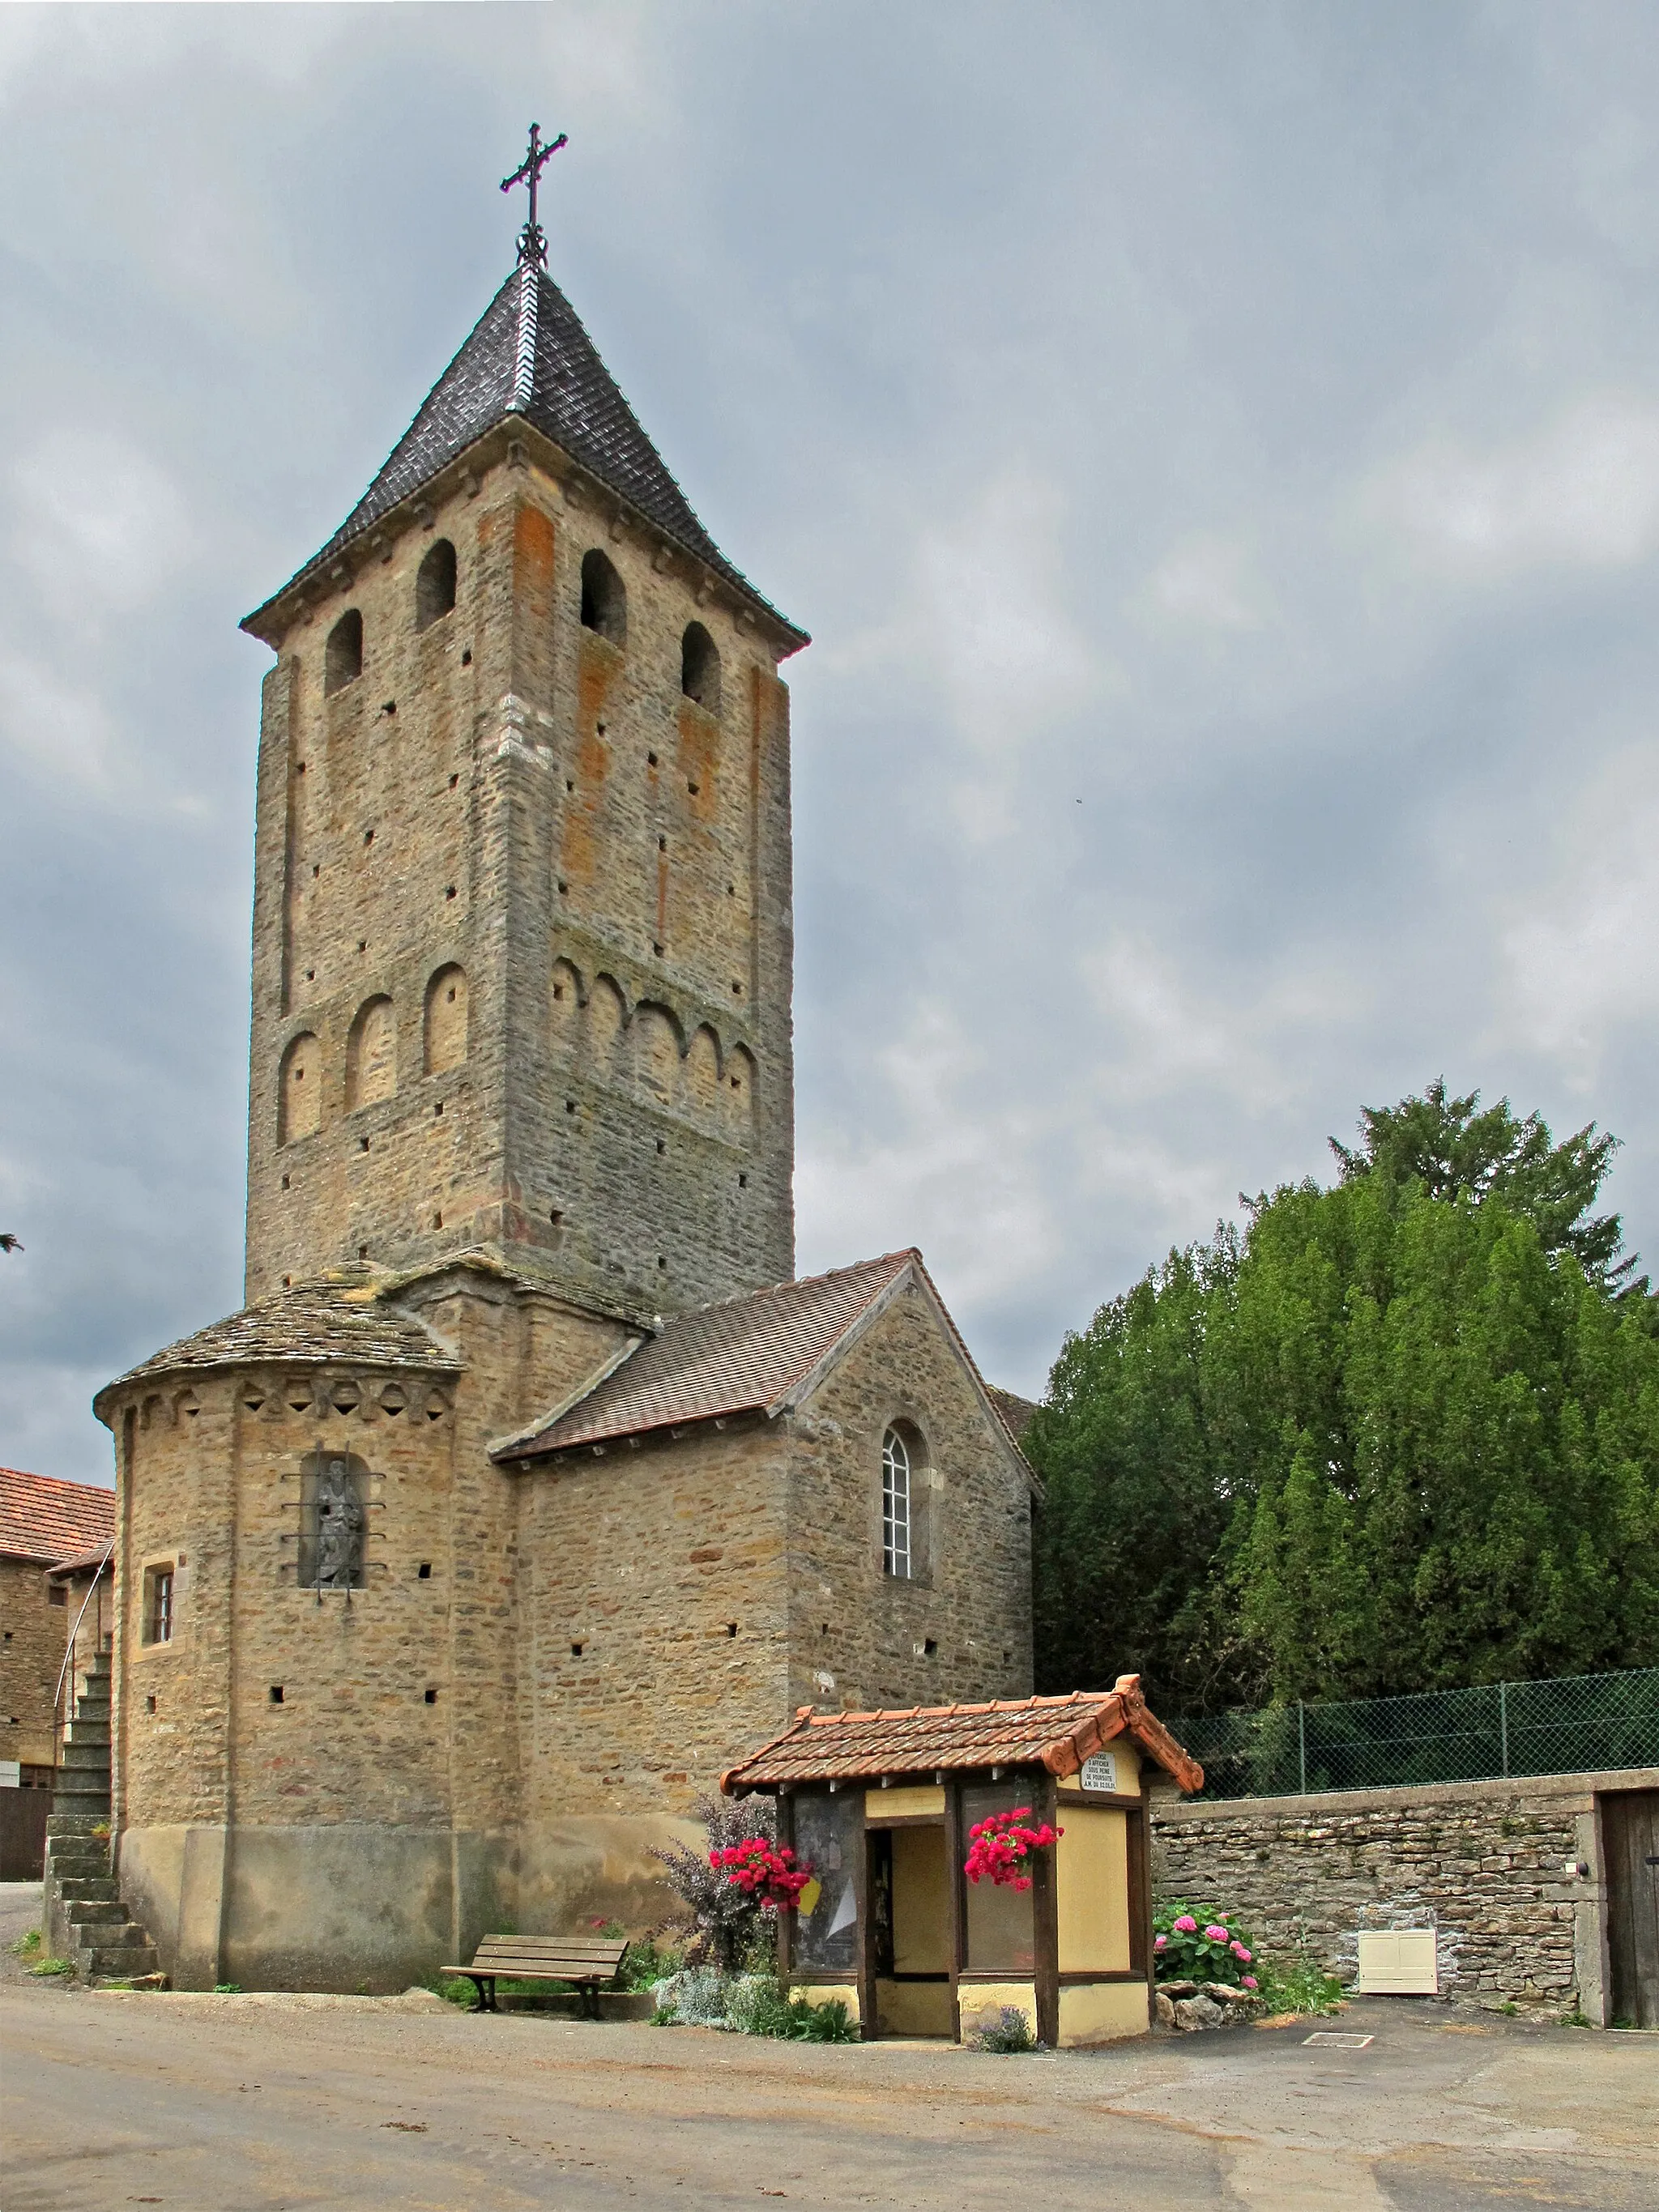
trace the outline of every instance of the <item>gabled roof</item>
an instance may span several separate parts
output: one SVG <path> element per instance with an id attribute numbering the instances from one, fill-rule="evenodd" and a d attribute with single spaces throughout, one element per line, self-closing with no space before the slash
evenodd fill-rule
<path id="1" fill-rule="evenodd" d="M 100 1558 L 115 1532 L 115 1497 L 112 1489 L 0 1468 L 0 1555 L 51 1564 L 92 1549 Z"/>
<path id="2" fill-rule="evenodd" d="M 715 545 L 629 407 L 573 308 L 544 270 L 522 264 L 503 284 L 364 495 L 332 538 L 283 587 L 284 592 L 322 568 L 502 422 L 516 416 L 539 431 L 670 540 L 715 572 L 804 644 L 807 637 L 776 611 Z M 255 630 L 272 601 L 241 625 Z"/>
<path id="3" fill-rule="evenodd" d="M 819 1276 L 712 1304 L 665 1322 L 620 1365 L 569 1408 L 494 1449 L 500 1462 L 526 1461 L 565 1449 L 720 1417 L 781 1412 L 921 1259 L 909 1249 Z"/>
<path id="4" fill-rule="evenodd" d="M 210 1326 L 162 1350 L 100 1390 L 93 1402 L 99 1414 L 113 1391 L 149 1376 L 266 1363 L 303 1366 L 346 1361 L 367 1367 L 458 1371 L 462 1363 L 423 1322 L 391 1304 L 374 1284 L 349 1279 L 297 1285 Z"/>
<path id="5" fill-rule="evenodd" d="M 1152 1715 L 1141 1695 L 1138 1674 L 1120 1675 L 1113 1691 L 927 1708 L 821 1714 L 802 1707 L 791 1729 L 721 1776 L 721 1789 L 728 1793 L 829 1780 L 873 1782 L 880 1778 L 1011 1766 L 1041 1766 L 1061 1779 L 1079 1772 L 1085 1760 L 1116 1736 L 1127 1735 L 1188 1793 L 1202 1789 L 1203 1771 Z"/>

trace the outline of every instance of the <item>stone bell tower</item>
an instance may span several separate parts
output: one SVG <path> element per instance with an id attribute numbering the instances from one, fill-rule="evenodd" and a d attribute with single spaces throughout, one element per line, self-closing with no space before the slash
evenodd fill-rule
<path id="1" fill-rule="evenodd" d="M 464 1250 L 494 1247 L 520 1273 L 611 1313 L 668 1313 L 790 1277 L 793 1267 L 791 852 L 787 695 L 776 665 L 806 641 L 720 553 L 643 431 L 568 303 L 547 274 L 533 215 L 519 263 L 341 530 L 245 627 L 279 655 L 264 683 L 258 783 L 246 1266 L 249 1302 L 341 1264 L 423 1273 Z"/>

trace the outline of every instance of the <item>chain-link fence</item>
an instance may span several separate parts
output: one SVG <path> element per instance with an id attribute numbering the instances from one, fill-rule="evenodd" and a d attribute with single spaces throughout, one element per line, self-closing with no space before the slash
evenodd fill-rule
<path id="1" fill-rule="evenodd" d="M 1659 1766 L 1659 1668 L 1337 1703 L 1297 1704 L 1170 1723 L 1171 1732 L 1205 1766 L 1205 1797 L 1263 1796 L 1437 1782 Z"/>

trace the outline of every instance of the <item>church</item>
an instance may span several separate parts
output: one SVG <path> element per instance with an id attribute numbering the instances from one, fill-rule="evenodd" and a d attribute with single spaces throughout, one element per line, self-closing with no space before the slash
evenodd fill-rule
<path id="1" fill-rule="evenodd" d="M 533 198 L 516 265 L 342 527 L 243 626 L 268 647 L 258 754 L 245 1305 L 103 1389 L 118 1475 L 111 1812 L 121 1893 L 177 1987 L 398 1988 L 499 1929 L 554 1932 L 609 1914 L 640 1926 L 665 1907 L 653 1846 L 687 1837 L 699 1793 L 796 1712 L 1023 1697 L 1031 1691 L 1030 1474 L 1008 1401 L 988 1388 L 915 1249 L 802 1279 L 794 1278 L 790 720 L 781 665 L 810 642 L 713 543 L 547 269 Z"/>

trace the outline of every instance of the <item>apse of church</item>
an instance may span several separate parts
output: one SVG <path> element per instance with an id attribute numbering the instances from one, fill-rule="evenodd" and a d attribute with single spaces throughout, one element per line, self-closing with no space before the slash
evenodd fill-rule
<path id="1" fill-rule="evenodd" d="M 511 274 L 340 531 L 244 625 L 277 655 L 264 683 L 257 798 L 246 1309 L 146 1360 L 95 1401 L 115 1437 L 119 1512 L 112 1796 L 122 1893 L 180 1986 L 398 1987 L 504 1925 L 556 1931 L 600 1914 L 644 1925 L 666 1906 L 654 1847 L 685 1837 L 698 1791 L 797 1707 L 1022 1696 L 1030 1689 L 1030 1468 L 914 1249 L 793 1280 L 790 727 L 781 663 L 806 643 L 709 538 L 545 268 L 533 213 Z M 144 1595 L 162 1577 L 173 1599 L 162 1636 Z"/>

